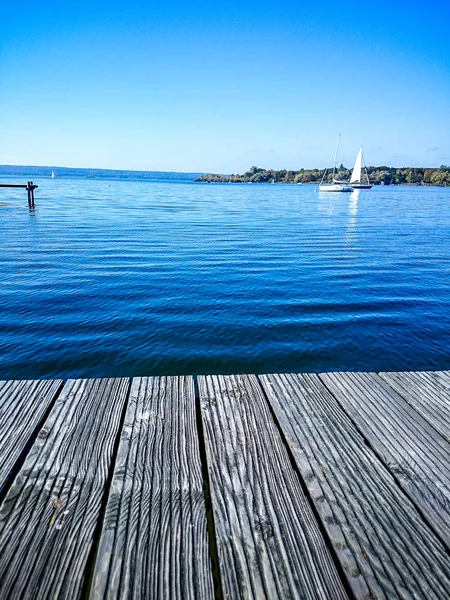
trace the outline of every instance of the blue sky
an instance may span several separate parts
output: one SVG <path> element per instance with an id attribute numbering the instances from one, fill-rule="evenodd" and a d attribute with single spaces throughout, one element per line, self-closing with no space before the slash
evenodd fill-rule
<path id="1" fill-rule="evenodd" d="M 450 2 L 430 0 L 426 3 L 396 1 L 371 3 L 351 2 L 252 2 L 101 1 L 27 2 L 0 0 L 4 25 L 0 42 L 0 164 L 22 164 L 188 171 L 241 172 L 252 165 L 277 168 L 325 167 L 339 132 L 342 136 L 340 159 L 350 165 L 362 143 L 367 164 L 399 166 L 437 166 L 450 163 Z"/>

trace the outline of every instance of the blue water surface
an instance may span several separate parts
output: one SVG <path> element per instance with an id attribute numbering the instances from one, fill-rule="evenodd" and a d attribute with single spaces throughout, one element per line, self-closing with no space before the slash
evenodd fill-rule
<path id="1" fill-rule="evenodd" d="M 450 189 L 388 186 L 351 194 L 318 194 L 316 186 L 176 183 L 58 178 L 37 180 L 36 210 L 28 211 L 25 190 L 0 189 L 0 377 L 9 378 L 124 376 L 154 374 L 287 372 L 345 370 L 449 369 L 450 361 Z"/>

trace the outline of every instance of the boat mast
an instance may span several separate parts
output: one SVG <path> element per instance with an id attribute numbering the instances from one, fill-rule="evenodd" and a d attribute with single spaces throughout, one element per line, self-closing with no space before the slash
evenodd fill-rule
<path id="1" fill-rule="evenodd" d="M 366 166 L 362 150 L 362 146 L 361 149 L 362 163 L 364 166 L 364 168 L 367 179 L 367 182 L 370 186 L 370 182 Z"/>
<path id="2" fill-rule="evenodd" d="M 333 183 L 334 183 L 336 167 L 337 163 L 337 158 L 339 146 L 340 140 L 340 133 L 338 136 L 337 145 L 336 143 L 335 157 L 333 171 Z"/>
<path id="3" fill-rule="evenodd" d="M 334 154 L 334 150 L 331 155 L 327 166 L 325 170 L 324 171 L 320 184 L 321 185 L 323 184 L 327 175 L 327 173 L 330 167 Z"/>

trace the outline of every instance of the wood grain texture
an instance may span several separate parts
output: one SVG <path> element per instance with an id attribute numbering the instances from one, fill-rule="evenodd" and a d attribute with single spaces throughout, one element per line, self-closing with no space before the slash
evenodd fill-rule
<path id="1" fill-rule="evenodd" d="M 378 374 L 413 407 L 450 443 L 450 372 L 386 372 Z"/>
<path id="2" fill-rule="evenodd" d="M 213 509 L 223 593 L 226 598 L 275 598 L 334 599 L 347 597 L 335 565 L 322 536 L 312 510 L 303 492 L 299 478 L 292 466 L 288 453 L 270 413 L 260 385 L 255 376 L 215 376 L 199 377 L 200 396 Z"/>
<path id="3" fill-rule="evenodd" d="M 130 396 L 98 551 L 90 598 L 214 598 L 214 592 L 208 542 L 206 517 L 196 418 L 194 383 L 192 377 L 133 378 Z"/>
<path id="4" fill-rule="evenodd" d="M 330 373 L 321 375 L 321 379 L 335 396 L 400 485 L 421 511 L 423 516 L 450 549 L 450 445 L 435 430 L 403 397 L 399 395 L 382 379 L 374 373 Z"/>
<path id="5" fill-rule="evenodd" d="M 400 490 L 393 477 L 369 447 L 345 412 L 316 375 L 269 375 L 259 377 L 291 449 L 299 470 L 356 598 L 407 598 L 440 599 L 450 597 L 450 560 L 444 546 L 424 521 L 406 495 Z"/>
<path id="6" fill-rule="evenodd" d="M 0 493 L 25 449 L 36 434 L 38 427 L 55 397 L 62 382 L 61 380 L 44 380 L 40 381 L 0 381 Z"/>
<path id="7" fill-rule="evenodd" d="M 124 379 L 68 381 L 58 397 L 21 470 L 15 479 L 0 509 L 0 598 L 79 598 L 85 582 L 87 561 L 92 545 L 113 451 L 130 382 Z"/>

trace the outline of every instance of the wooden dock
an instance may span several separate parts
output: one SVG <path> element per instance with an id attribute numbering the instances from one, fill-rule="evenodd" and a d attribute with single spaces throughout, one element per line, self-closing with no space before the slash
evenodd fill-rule
<path id="1" fill-rule="evenodd" d="M 157 377 L 56 381 L 0 381 L 0 599 L 46 598 L 303 598 L 307 599 L 450 598 L 450 372 L 412 372 L 404 373 L 351 373 Z"/>

